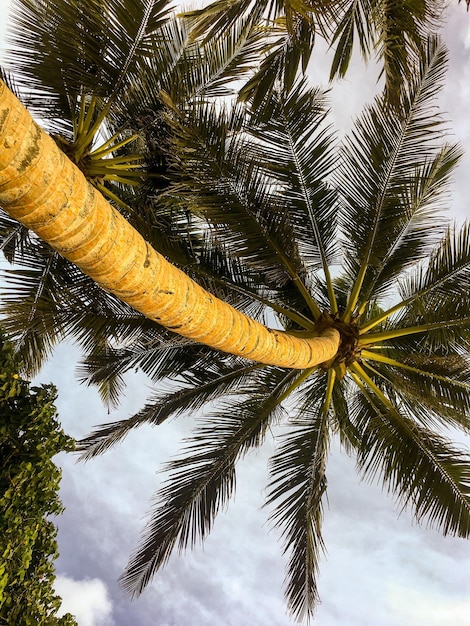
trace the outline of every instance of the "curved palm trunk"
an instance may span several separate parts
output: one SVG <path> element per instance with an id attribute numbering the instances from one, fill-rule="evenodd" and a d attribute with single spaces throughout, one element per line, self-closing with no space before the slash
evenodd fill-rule
<path id="1" fill-rule="evenodd" d="M 60 150 L 53 141 L 33 120 L 27 111 L 5 84 L 0 83 L 0 205 L 11 216 L 25 225 L 104 288 L 146 316 L 178 334 L 220 350 L 262 363 L 291 368 L 309 368 L 335 357 L 340 339 L 339 332 L 331 327 L 315 338 L 301 338 L 267 328 L 213 296 L 168 262 L 145 241 L 141 236 L 86 180 L 82 173 Z"/>

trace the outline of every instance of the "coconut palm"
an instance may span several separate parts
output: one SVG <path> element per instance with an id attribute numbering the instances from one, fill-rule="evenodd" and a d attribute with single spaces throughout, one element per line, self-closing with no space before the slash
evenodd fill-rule
<path id="1" fill-rule="evenodd" d="M 257 107 L 273 89 L 280 80 L 290 90 L 300 67 L 304 73 L 310 60 L 316 37 L 323 39 L 334 51 L 329 79 L 345 77 L 355 46 L 359 47 L 362 57 L 366 60 L 375 57 L 383 74 L 387 99 L 394 104 L 398 103 L 400 90 L 409 74 L 415 58 L 425 44 L 427 34 L 435 29 L 439 23 L 445 4 L 440 1 L 420 1 L 391 2 L 380 0 L 356 0 L 319 2 L 315 0 L 256 0 L 213 0 L 204 7 L 185 13 L 194 20 L 193 37 L 216 37 L 242 16 L 256 22 L 262 23 L 269 37 L 266 44 L 265 57 L 258 71 L 240 92 L 242 99 L 251 98 Z"/>
<path id="2" fill-rule="evenodd" d="M 326 463 L 331 436 L 338 436 L 346 450 L 355 455 L 361 475 L 369 479 L 380 475 L 386 487 L 421 520 L 448 533 L 468 537 L 470 530 L 470 459 L 440 432 L 448 426 L 469 430 L 468 317 L 470 233 L 467 225 L 457 232 L 442 218 L 442 204 L 452 170 L 461 155 L 456 145 L 440 145 L 443 128 L 431 106 L 445 66 L 445 52 L 436 40 L 430 40 L 418 72 L 402 98 L 400 119 L 391 115 L 383 96 L 364 112 L 338 154 L 325 124 L 323 95 L 302 85 L 254 116 L 244 136 L 227 139 L 227 129 L 236 125 L 232 118 L 211 109 L 197 121 L 174 118 L 173 153 L 179 155 L 178 170 L 187 174 L 169 194 L 173 211 L 191 209 L 211 230 L 214 240 L 223 242 L 225 254 L 241 263 L 244 272 L 231 276 L 232 289 L 252 290 L 253 298 L 269 307 L 284 328 L 299 336 L 330 326 L 340 331 L 342 341 L 335 357 L 319 365 L 296 370 L 250 363 L 220 354 L 173 377 L 176 389 L 155 394 L 141 411 L 129 420 L 105 425 L 81 443 L 85 459 L 105 451 L 142 423 L 160 424 L 169 417 L 207 407 L 210 412 L 187 442 L 183 455 L 167 466 L 171 476 L 161 490 L 142 544 L 129 563 L 122 582 L 131 592 L 139 593 L 175 549 L 185 549 L 206 538 L 217 514 L 234 492 L 236 461 L 262 442 L 273 425 L 286 424 L 270 466 L 271 474 L 268 497 L 273 522 L 281 528 L 288 559 L 286 585 L 287 604 L 297 618 L 310 614 L 318 599 L 316 573 L 322 548 L 321 525 L 327 484 Z"/>
<path id="3" fill-rule="evenodd" d="M 208 103 L 181 110 L 167 97 L 164 119 L 170 130 L 162 149 L 167 160 L 169 184 L 152 208 L 155 215 L 171 216 L 177 243 L 193 252 L 188 270 L 214 292 L 217 288 L 254 317 L 252 321 L 172 269 L 82 178 L 46 136 L 38 134 L 47 174 L 57 172 L 52 185 L 40 165 L 34 189 L 30 187 L 36 161 L 23 151 L 9 164 L 16 139 L 38 131 L 23 110 L 14 127 L 4 120 L 2 132 L 2 205 L 127 303 L 183 337 L 180 344 L 121 344 L 108 354 L 98 351 L 89 363 L 95 381 L 146 360 L 154 363 L 155 379 L 170 378 L 173 389 L 155 394 L 141 411 L 128 420 L 104 425 L 80 444 L 85 459 L 101 453 L 142 423 L 160 424 L 169 417 L 210 406 L 210 416 L 201 420 L 181 457 L 169 464 L 170 476 L 159 495 L 142 544 L 130 561 L 122 580 L 129 592 L 140 593 L 177 546 L 181 550 L 204 539 L 234 490 L 236 461 L 262 442 L 272 425 L 285 423 L 272 463 L 268 499 L 273 523 L 281 528 L 288 555 L 286 594 L 290 610 L 298 618 L 310 616 L 318 599 L 316 578 L 322 547 L 321 525 L 327 486 L 326 461 L 331 438 L 338 435 L 345 449 L 356 456 L 359 471 L 366 479 L 380 475 L 385 485 L 418 518 L 450 534 L 466 537 L 470 534 L 470 458 L 443 433 L 448 426 L 469 432 L 469 337 L 470 227 L 457 230 L 443 220 L 442 207 L 451 173 L 460 156 L 459 146 L 442 144 L 443 126 L 432 104 L 446 64 L 446 52 L 436 39 L 429 40 L 420 62 L 401 95 L 400 115 L 392 115 L 384 95 L 367 108 L 339 151 L 325 121 L 325 95 L 300 83 L 287 94 L 282 90 L 249 117 L 244 108 L 227 109 Z M 3 88 L 2 110 L 18 111 L 13 97 Z M 97 254 L 87 233 L 96 213 L 98 226 L 91 226 L 91 241 L 106 231 Z M 281 330 L 267 330 L 259 323 L 266 320 Z M 64 211 L 55 195 L 69 198 Z M 162 360 L 174 370 L 157 366 Z"/>

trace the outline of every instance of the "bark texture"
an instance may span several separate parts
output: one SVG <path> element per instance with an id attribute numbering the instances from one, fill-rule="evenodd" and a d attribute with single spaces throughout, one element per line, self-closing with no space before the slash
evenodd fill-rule
<path id="1" fill-rule="evenodd" d="M 338 350 L 340 335 L 336 329 L 329 328 L 318 337 L 305 339 L 267 328 L 209 293 L 155 251 L 103 196 L 89 184 L 82 173 L 60 150 L 55 143 L 34 121 L 28 112 L 2 81 L 0 87 L 0 205 L 11 216 L 25 225 L 104 288 L 152 320 L 181 335 L 220 350 L 262 363 L 297 369 L 308 368 L 332 359 Z"/>

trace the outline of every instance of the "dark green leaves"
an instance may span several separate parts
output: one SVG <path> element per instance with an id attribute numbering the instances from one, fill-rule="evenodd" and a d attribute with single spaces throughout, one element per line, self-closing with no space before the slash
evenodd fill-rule
<path id="1" fill-rule="evenodd" d="M 126 589 L 132 593 L 140 593 L 157 569 L 166 563 L 174 547 L 183 550 L 204 539 L 212 528 L 216 514 L 227 504 L 235 486 L 235 462 L 251 448 L 261 445 L 269 425 L 282 415 L 278 397 L 295 383 L 298 373 L 272 369 L 258 375 L 257 380 L 253 380 L 250 393 L 226 402 L 196 429 L 184 451 L 184 456 L 168 464 L 170 477 L 158 494 L 157 504 L 146 530 L 142 545 L 132 558 L 122 579 Z"/>
<path id="2" fill-rule="evenodd" d="M 397 495 L 404 507 L 410 506 L 417 520 L 425 520 L 429 525 L 437 527 L 444 533 L 467 537 L 470 533 L 470 459 L 467 453 L 460 450 L 444 437 L 420 425 L 403 409 L 383 401 L 370 379 L 359 373 L 362 393 L 356 397 L 354 408 L 354 420 L 362 434 L 358 457 L 359 466 L 366 476 L 373 477 L 380 473 L 384 482 L 393 493 Z"/>
<path id="3" fill-rule="evenodd" d="M 287 602 L 292 613 L 299 621 L 311 617 L 312 611 L 319 599 L 316 580 L 319 558 L 323 548 L 321 532 L 323 512 L 322 502 L 325 495 L 327 483 L 325 470 L 330 436 L 328 399 L 334 383 L 334 374 L 330 372 L 311 380 L 297 397 L 295 412 L 298 416 L 291 427 L 285 433 L 278 450 L 270 462 L 271 476 L 267 504 L 275 504 L 275 509 L 270 518 L 282 529 L 284 549 L 289 555 L 285 585 Z"/>
<path id="4" fill-rule="evenodd" d="M 346 265 L 350 279 L 356 282 L 347 307 L 347 315 L 351 315 L 357 305 L 359 313 L 375 295 L 376 290 L 382 291 L 393 284 L 397 277 L 410 263 L 426 257 L 444 230 L 441 208 L 442 197 L 447 188 L 450 172 L 459 159 L 460 151 L 457 147 L 440 148 L 438 142 L 443 132 L 441 119 L 436 113 L 433 99 L 441 82 L 446 63 L 446 51 L 437 39 L 431 38 L 416 74 L 407 86 L 400 113 L 394 115 L 383 98 L 378 99 L 358 121 L 350 137 L 346 139 L 342 159 L 335 182 L 341 192 L 342 200 L 341 217 L 342 229 L 345 235 Z"/>
<path id="5" fill-rule="evenodd" d="M 73 442 L 60 428 L 53 403 L 56 391 L 52 386 L 32 387 L 19 374 L 20 362 L 13 352 L 13 345 L 7 342 L 0 336 L 0 532 L 2 549 L 0 555 L 0 622 L 7 624 L 19 624 L 27 626 L 42 623 L 59 626 L 77 626 L 70 613 L 60 618 L 56 616 L 62 600 L 54 594 L 53 584 L 55 579 L 53 561 L 58 557 L 56 537 L 57 530 L 50 518 L 63 512 L 58 494 L 61 472 L 51 460 L 58 452 L 73 450 Z"/>

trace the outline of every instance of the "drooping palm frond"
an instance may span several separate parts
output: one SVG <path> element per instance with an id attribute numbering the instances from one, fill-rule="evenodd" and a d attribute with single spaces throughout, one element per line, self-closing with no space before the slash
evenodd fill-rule
<path id="1" fill-rule="evenodd" d="M 118 422 L 103 425 L 77 444 L 77 450 L 82 452 L 81 458 L 89 459 L 102 453 L 119 442 L 134 428 L 146 423 L 157 425 L 163 423 L 166 419 L 180 415 L 189 411 L 197 413 L 208 404 L 226 396 L 235 395 L 239 396 L 248 395 L 252 384 L 254 375 L 259 366 L 251 364 L 241 363 L 237 360 L 233 363 L 221 361 L 215 361 L 202 350 L 202 354 L 191 366 L 187 365 L 184 371 L 171 372 L 173 379 L 178 378 L 178 383 L 173 385 L 170 391 L 152 395 L 142 409 L 132 417 Z"/>
<path id="2" fill-rule="evenodd" d="M 301 16 L 296 22 L 295 27 L 292 31 L 288 31 L 277 23 L 273 33 L 272 40 L 267 49 L 267 53 L 256 72 L 239 91 L 239 98 L 243 101 L 249 101 L 255 110 L 265 101 L 269 101 L 280 85 L 288 93 L 299 75 L 299 67 L 305 73 L 310 59 L 315 37 L 315 30 L 309 20 Z"/>
<path id="3" fill-rule="evenodd" d="M 297 396 L 294 410 L 296 414 L 276 453 L 270 462 L 271 480 L 266 504 L 276 505 L 270 519 L 282 529 L 285 552 L 290 552 L 286 578 L 286 596 L 289 609 L 298 621 L 309 619 L 319 599 L 316 580 L 320 555 L 324 548 L 321 531 L 323 513 L 322 501 L 325 496 L 327 483 L 325 470 L 330 438 L 329 409 L 335 378 L 334 370 L 310 381 Z"/>
<path id="4" fill-rule="evenodd" d="M 354 407 L 354 419 L 362 435 L 358 456 L 358 464 L 366 476 L 373 477 L 380 473 L 386 486 L 397 496 L 404 507 L 410 506 L 418 521 L 426 520 L 429 525 L 439 528 L 443 533 L 468 537 L 470 532 L 470 467 L 468 454 L 458 449 L 442 436 L 418 424 L 390 401 L 360 366 L 354 366 L 354 377 L 361 391 L 356 397 Z"/>
<path id="5" fill-rule="evenodd" d="M 143 319 L 141 315 L 102 290 L 78 269 L 55 252 L 48 246 L 34 238 L 24 250 L 20 258 L 22 266 L 5 270 L 1 312 L 5 330 L 14 339 L 29 375 L 34 375 L 56 344 L 66 336 L 75 339 L 85 353 L 96 350 L 98 345 L 119 344 L 132 341 L 151 327 L 158 334 L 158 325 Z"/>
<path id="6" fill-rule="evenodd" d="M 131 559 L 122 578 L 123 585 L 130 593 L 141 592 L 158 568 L 165 564 L 175 546 L 182 550 L 204 539 L 211 530 L 217 512 L 225 506 L 233 491 L 235 484 L 235 462 L 251 448 L 261 444 L 269 424 L 280 417 L 280 398 L 291 387 L 296 387 L 296 380 L 302 374 L 269 368 L 260 374 L 247 399 L 237 398 L 236 402 L 228 402 L 197 429 L 188 443 L 183 457 L 172 462 L 167 467 L 170 477 L 159 493 L 157 504 L 146 530 L 142 545 Z"/>
<path id="7" fill-rule="evenodd" d="M 365 60 L 369 58 L 373 44 L 373 25 L 371 22 L 372 10 L 371 12 L 372 4 L 371 0 L 356 0 L 346 5 L 344 11 L 334 28 L 331 38 L 331 45 L 336 45 L 331 67 L 330 72 L 330 80 L 332 80 L 337 76 L 341 78 L 345 77 L 348 69 L 353 52 L 355 39 L 357 39 L 359 48 L 362 56 Z"/>
<path id="8" fill-rule="evenodd" d="M 257 2 L 242 0 L 231 2 L 217 0 L 206 7 L 185 13 L 189 18 L 194 20 L 193 37 L 203 37 L 205 41 L 216 38 L 238 18 L 244 16 L 253 23 L 259 23 L 265 35 L 265 56 L 255 73 L 241 89 L 239 95 L 241 99 L 251 101 L 255 109 L 282 84 L 288 92 L 293 85 L 300 71 L 305 72 L 310 60 L 316 34 L 320 32 L 325 36 L 328 19 L 338 12 L 335 2 L 275 2 L 268 0 Z"/>
<path id="9" fill-rule="evenodd" d="M 330 41 L 335 50 L 329 79 L 345 76 L 351 59 L 356 40 L 362 55 L 366 61 L 374 54 L 379 64 L 384 79 L 386 100 L 397 107 L 402 89 L 410 78 L 415 61 L 425 46 L 426 38 L 430 32 L 435 32 L 438 27 L 444 7 L 442 3 L 423 0 L 416 2 L 398 2 L 394 0 L 353 0 L 343 4 L 343 12 L 334 27 Z"/>
<path id="10" fill-rule="evenodd" d="M 205 7 L 185 14 L 195 21 L 193 37 L 216 38 L 240 16 L 245 16 L 262 24 L 268 36 L 265 47 L 266 55 L 255 74 L 241 90 L 240 95 L 243 99 L 251 99 L 255 107 L 259 106 L 265 97 L 270 97 L 277 84 L 282 83 L 287 90 L 291 88 L 300 70 L 304 73 L 311 58 L 316 36 L 322 37 L 334 50 L 329 79 L 346 75 L 356 42 L 366 62 L 374 55 L 384 76 L 386 101 L 398 107 L 401 91 L 411 76 L 411 69 L 425 47 L 428 33 L 437 31 L 445 6 L 438 0 L 399 1 L 395 0 L 348 0 L 344 2 L 292 2 L 288 0 L 281 2 L 261 2 L 216 0 Z"/>

